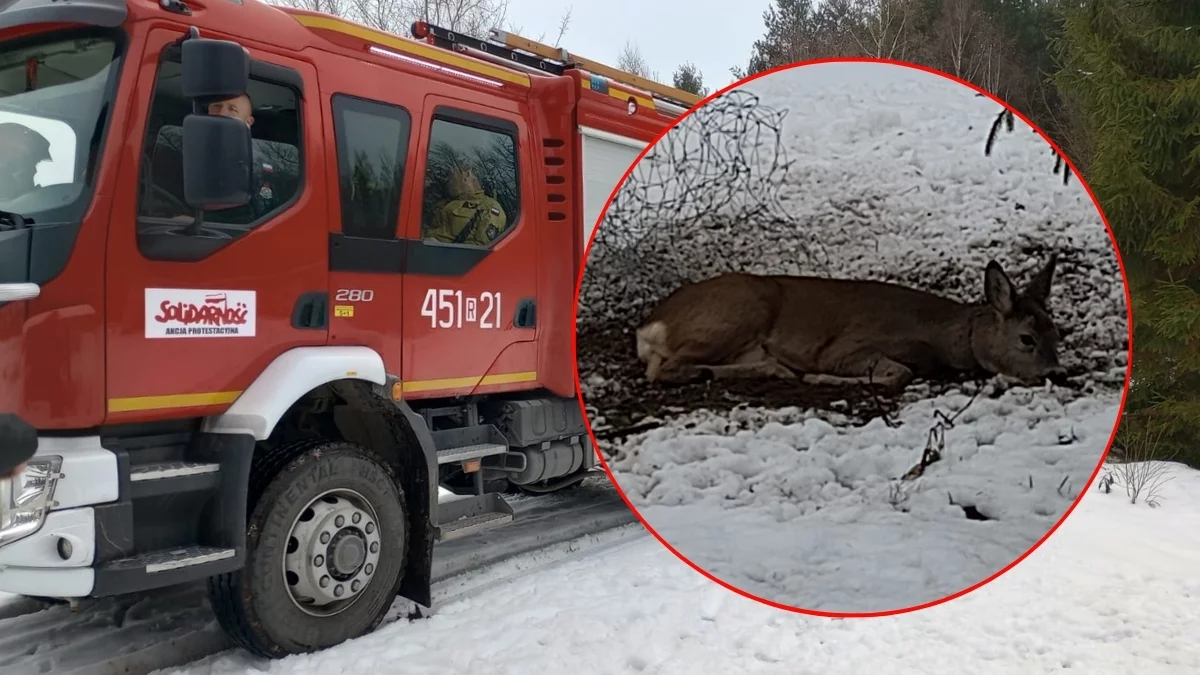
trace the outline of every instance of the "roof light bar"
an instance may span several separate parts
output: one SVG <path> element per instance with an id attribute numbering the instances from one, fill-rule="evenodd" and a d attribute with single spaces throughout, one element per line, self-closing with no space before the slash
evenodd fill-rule
<path id="1" fill-rule="evenodd" d="M 436 71 L 450 76 L 491 87 L 500 88 L 504 86 L 504 82 L 465 72 L 461 70 L 412 57 L 378 46 L 372 45 L 367 49 L 372 53 Z"/>

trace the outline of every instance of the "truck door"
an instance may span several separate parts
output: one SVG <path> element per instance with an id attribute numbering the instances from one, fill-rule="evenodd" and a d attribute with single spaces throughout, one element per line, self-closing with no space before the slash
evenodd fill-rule
<path id="1" fill-rule="evenodd" d="M 336 162 L 329 162 L 329 185 L 337 185 L 339 198 L 331 204 L 330 222 L 340 223 L 340 232 L 333 232 L 329 259 L 333 298 L 331 344 L 370 345 L 382 355 L 388 373 L 401 375 L 403 314 L 402 279 L 405 243 L 398 231 L 401 210 L 410 206 L 402 195 L 413 195 L 410 159 L 412 119 L 401 92 L 387 79 L 371 73 L 337 82 L 329 104 L 337 155 Z M 347 65 L 350 73 L 359 65 Z"/>
<path id="2" fill-rule="evenodd" d="M 404 390 L 410 398 L 531 388 L 538 379 L 535 334 L 537 315 L 536 291 L 538 274 L 536 231 L 538 208 L 529 130 L 520 114 L 461 100 L 431 95 L 424 100 L 417 163 L 421 179 L 419 204 L 413 204 L 406 219 L 410 240 L 404 280 L 405 330 Z"/>
<path id="3" fill-rule="evenodd" d="M 113 197 L 112 230 L 107 243 L 107 408 L 109 422 L 149 418 L 167 409 L 176 414 L 212 414 L 224 408 L 280 353 L 292 347 L 327 343 L 327 228 L 324 220 L 320 112 L 314 71 L 307 64 L 251 48 L 250 97 L 229 102 L 221 111 L 245 119 L 252 127 L 258 192 L 247 206 L 206 213 L 201 229 L 190 233 L 191 211 L 184 203 L 180 145 L 182 120 L 192 107 L 180 94 L 180 48 L 171 44 L 183 34 L 169 29 L 154 29 L 148 38 L 152 49 L 161 58 L 144 62 L 130 105 L 134 111 L 128 131 L 133 137 L 120 164 L 119 189 Z"/>

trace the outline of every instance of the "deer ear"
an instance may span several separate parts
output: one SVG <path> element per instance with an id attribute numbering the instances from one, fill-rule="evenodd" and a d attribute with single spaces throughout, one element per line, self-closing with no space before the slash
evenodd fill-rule
<path id="1" fill-rule="evenodd" d="M 985 270 L 985 297 L 989 305 L 1004 316 L 1009 316 L 1013 311 L 1015 300 L 1015 290 L 1009 278 L 997 262 L 993 260 L 988 263 Z"/>
<path id="2" fill-rule="evenodd" d="M 1044 305 L 1049 295 L 1055 269 L 1057 258 L 1057 254 L 1052 252 L 1047 262 L 1031 280 L 1025 288 L 1023 294 L 1028 298 L 1035 301 L 1039 304 Z"/>

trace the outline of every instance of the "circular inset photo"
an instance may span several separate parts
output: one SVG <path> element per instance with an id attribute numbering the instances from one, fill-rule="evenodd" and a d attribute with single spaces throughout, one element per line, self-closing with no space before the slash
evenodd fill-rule
<path id="1" fill-rule="evenodd" d="M 1129 379 L 1130 305 L 1119 254 L 1091 193 L 1044 136 L 999 102 L 950 77 L 902 63 L 859 60 L 800 64 L 747 79 L 698 107 L 652 145 L 619 187 L 597 227 L 580 280 L 576 340 L 581 400 L 609 474 L 644 524 L 683 560 L 725 586 L 782 608 L 828 615 L 890 614 L 939 603 L 986 583 L 1027 555 L 1063 521 L 1099 472 L 1119 420 Z"/>

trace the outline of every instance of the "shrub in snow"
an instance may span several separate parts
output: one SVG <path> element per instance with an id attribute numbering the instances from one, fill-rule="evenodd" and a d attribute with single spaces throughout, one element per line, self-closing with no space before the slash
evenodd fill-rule
<path id="1" fill-rule="evenodd" d="M 1161 446 L 1164 429 L 1122 427 L 1109 458 L 1109 465 L 1100 483 L 1100 490 L 1109 494 L 1114 486 L 1125 490 L 1131 504 L 1137 504 L 1139 498 L 1150 507 L 1157 507 L 1161 504 L 1160 488 L 1174 478 L 1173 463 L 1174 455 L 1166 453 Z"/>

